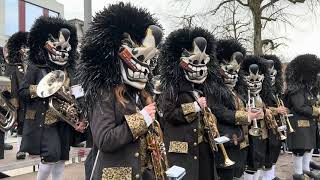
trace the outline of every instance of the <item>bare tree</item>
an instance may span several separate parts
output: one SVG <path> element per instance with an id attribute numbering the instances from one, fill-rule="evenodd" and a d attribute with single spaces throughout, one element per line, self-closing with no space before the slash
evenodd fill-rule
<path id="1" fill-rule="evenodd" d="M 259 55 L 263 54 L 263 45 L 271 45 L 272 49 L 281 44 L 275 45 L 272 39 L 268 39 L 264 40 L 262 38 L 262 30 L 266 27 L 268 22 L 274 22 L 278 21 L 288 23 L 290 24 L 287 17 L 291 15 L 285 13 L 284 10 L 291 5 L 301 3 L 306 3 L 306 0 L 287 0 L 283 1 L 277 0 L 222 0 L 215 9 L 209 11 L 208 14 L 214 15 L 221 9 L 227 5 L 236 2 L 243 7 L 247 9 L 251 12 L 252 16 L 253 24 L 253 38 L 254 54 Z M 312 7 L 314 7 L 317 0 L 312 1 Z"/>

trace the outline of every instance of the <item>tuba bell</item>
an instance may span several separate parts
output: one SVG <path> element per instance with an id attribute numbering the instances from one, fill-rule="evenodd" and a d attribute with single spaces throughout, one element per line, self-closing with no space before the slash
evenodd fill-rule
<path id="1" fill-rule="evenodd" d="M 56 117 L 58 117 L 73 127 L 76 128 L 81 121 L 80 116 L 81 110 L 76 104 L 75 99 L 71 93 L 64 85 L 66 78 L 66 74 L 60 70 L 56 70 L 49 73 L 41 79 L 37 87 L 37 92 L 36 90 L 37 95 L 41 98 L 49 98 L 49 112 L 51 113 Z M 88 126 L 88 122 L 86 121 L 86 125 Z"/>
<path id="2" fill-rule="evenodd" d="M 5 76 L 0 76 L 0 93 L 1 91 L 0 98 L 0 130 L 4 132 L 8 131 L 11 129 L 15 122 L 17 118 L 17 114 L 16 107 L 10 102 L 11 82 L 10 78 L 9 78 Z"/>

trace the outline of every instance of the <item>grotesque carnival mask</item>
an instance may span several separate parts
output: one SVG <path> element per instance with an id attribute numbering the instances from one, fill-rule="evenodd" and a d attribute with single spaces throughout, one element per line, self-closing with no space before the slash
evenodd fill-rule
<path id="1" fill-rule="evenodd" d="M 259 67 L 257 64 L 251 64 L 249 68 L 249 74 L 245 76 L 245 81 L 247 82 L 248 88 L 250 91 L 251 95 L 257 96 L 255 95 L 257 95 L 261 92 L 262 88 L 263 81 L 264 79 L 264 75 L 262 74 L 260 74 Z"/>
<path id="2" fill-rule="evenodd" d="M 181 56 L 180 61 L 180 65 L 183 70 L 184 70 L 185 74 L 185 78 L 189 81 L 193 83 L 200 84 L 204 82 L 208 74 L 207 65 L 210 60 L 210 57 L 206 53 L 207 42 L 205 38 L 201 37 L 198 37 L 193 40 L 193 47 L 191 51 L 184 49 Z"/>
<path id="3" fill-rule="evenodd" d="M 230 61 L 224 60 L 220 64 L 222 77 L 223 77 L 225 85 L 230 88 L 233 89 L 235 86 L 238 80 L 238 75 L 240 68 L 240 66 L 243 60 L 243 54 L 240 52 L 234 52 L 231 57 Z"/>
<path id="4" fill-rule="evenodd" d="M 121 69 L 122 77 L 125 83 L 134 87 L 138 89 L 143 89 L 145 86 L 148 80 L 150 72 L 150 60 L 156 55 L 157 51 L 157 47 L 160 42 L 162 38 L 162 30 L 158 26 L 152 25 L 147 28 L 145 37 L 143 40 L 141 45 L 137 44 L 131 37 L 129 33 L 124 33 L 124 37 L 122 41 L 122 44 L 119 50 L 119 56 L 121 60 Z"/>
<path id="5" fill-rule="evenodd" d="M 277 71 L 274 67 L 274 61 L 272 60 L 267 60 L 266 63 L 268 68 L 268 72 L 271 80 L 271 84 L 272 86 L 275 84 L 276 74 L 277 76 Z"/>
<path id="6" fill-rule="evenodd" d="M 52 34 L 49 34 L 48 40 L 45 45 L 45 48 L 48 52 L 49 60 L 56 64 L 61 66 L 65 65 L 68 61 L 69 55 L 69 51 L 71 50 L 71 46 L 69 43 L 70 35 L 70 31 L 66 28 L 62 28 L 59 32 L 58 37 L 53 37 Z"/>

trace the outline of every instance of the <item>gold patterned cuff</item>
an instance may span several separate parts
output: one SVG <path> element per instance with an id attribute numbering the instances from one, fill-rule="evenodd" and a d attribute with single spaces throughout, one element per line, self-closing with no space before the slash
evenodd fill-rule
<path id="1" fill-rule="evenodd" d="M 192 113 L 188 115 L 185 115 L 184 117 L 188 123 L 190 123 L 194 121 L 198 116 L 197 117 L 197 113 Z"/>
<path id="2" fill-rule="evenodd" d="M 168 152 L 180 153 L 184 153 L 184 154 L 188 153 L 188 142 L 172 141 L 170 141 L 169 148 Z"/>
<path id="3" fill-rule="evenodd" d="M 235 115 L 235 119 L 236 123 L 234 124 L 239 125 L 247 125 L 248 123 L 248 113 L 245 111 L 236 111 Z"/>
<path id="4" fill-rule="evenodd" d="M 188 114 L 196 112 L 195 106 L 193 102 L 191 103 L 189 103 L 181 104 L 181 107 L 184 115 L 188 115 Z"/>
<path id="5" fill-rule="evenodd" d="M 36 92 L 37 88 L 37 85 L 30 85 L 29 90 L 31 98 L 35 98 L 38 97 Z"/>
<path id="6" fill-rule="evenodd" d="M 274 115 L 278 115 L 278 113 L 276 109 L 278 108 L 274 107 L 270 107 L 268 108 L 270 111 L 271 109 L 272 115 L 276 116 Z"/>
<path id="7" fill-rule="evenodd" d="M 148 129 L 147 125 L 142 114 L 138 113 L 134 113 L 136 114 L 129 115 L 125 115 L 125 118 L 128 125 L 130 129 L 134 139 L 138 139 L 138 137 L 146 133 Z"/>
<path id="8" fill-rule="evenodd" d="M 319 116 L 320 112 L 319 113 L 319 108 L 314 106 L 312 106 L 312 116 Z"/>

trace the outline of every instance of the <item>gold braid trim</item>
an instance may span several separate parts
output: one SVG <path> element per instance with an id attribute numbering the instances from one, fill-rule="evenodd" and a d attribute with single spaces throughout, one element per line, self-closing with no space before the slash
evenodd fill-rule
<path id="1" fill-rule="evenodd" d="M 246 125 L 250 124 L 248 122 L 248 113 L 245 111 L 238 110 L 240 111 L 236 111 L 235 115 L 235 119 L 236 123 L 234 124 L 239 125 Z"/>
<path id="2" fill-rule="evenodd" d="M 274 116 L 278 115 L 278 113 L 276 109 L 278 108 L 275 107 L 270 107 L 267 109 L 271 110 L 273 116 L 274 114 Z"/>
<path id="3" fill-rule="evenodd" d="M 130 167 L 114 167 L 110 168 L 103 168 L 102 173 L 102 180 L 131 180 L 132 178 L 132 168 Z"/>
<path id="4" fill-rule="evenodd" d="M 188 142 L 172 141 L 170 141 L 169 148 L 168 152 L 179 153 L 184 153 L 184 154 L 188 153 Z"/>
<path id="5" fill-rule="evenodd" d="M 138 137 L 146 133 L 148 129 L 147 125 L 142 114 L 138 113 L 134 113 L 136 114 L 129 115 L 125 115 L 125 117 L 126 121 L 135 140 L 139 138 Z"/>
<path id="6" fill-rule="evenodd" d="M 319 108 L 315 106 L 312 106 L 312 116 L 319 116 L 320 114 Z"/>
<path id="7" fill-rule="evenodd" d="M 192 113 L 196 112 L 194 103 L 193 102 L 191 103 L 187 103 L 181 104 L 181 107 L 184 115 L 188 115 Z"/>
<path id="8" fill-rule="evenodd" d="M 35 98 L 38 97 L 36 92 L 37 88 L 37 85 L 30 85 L 29 88 L 29 90 L 31 98 Z"/>

